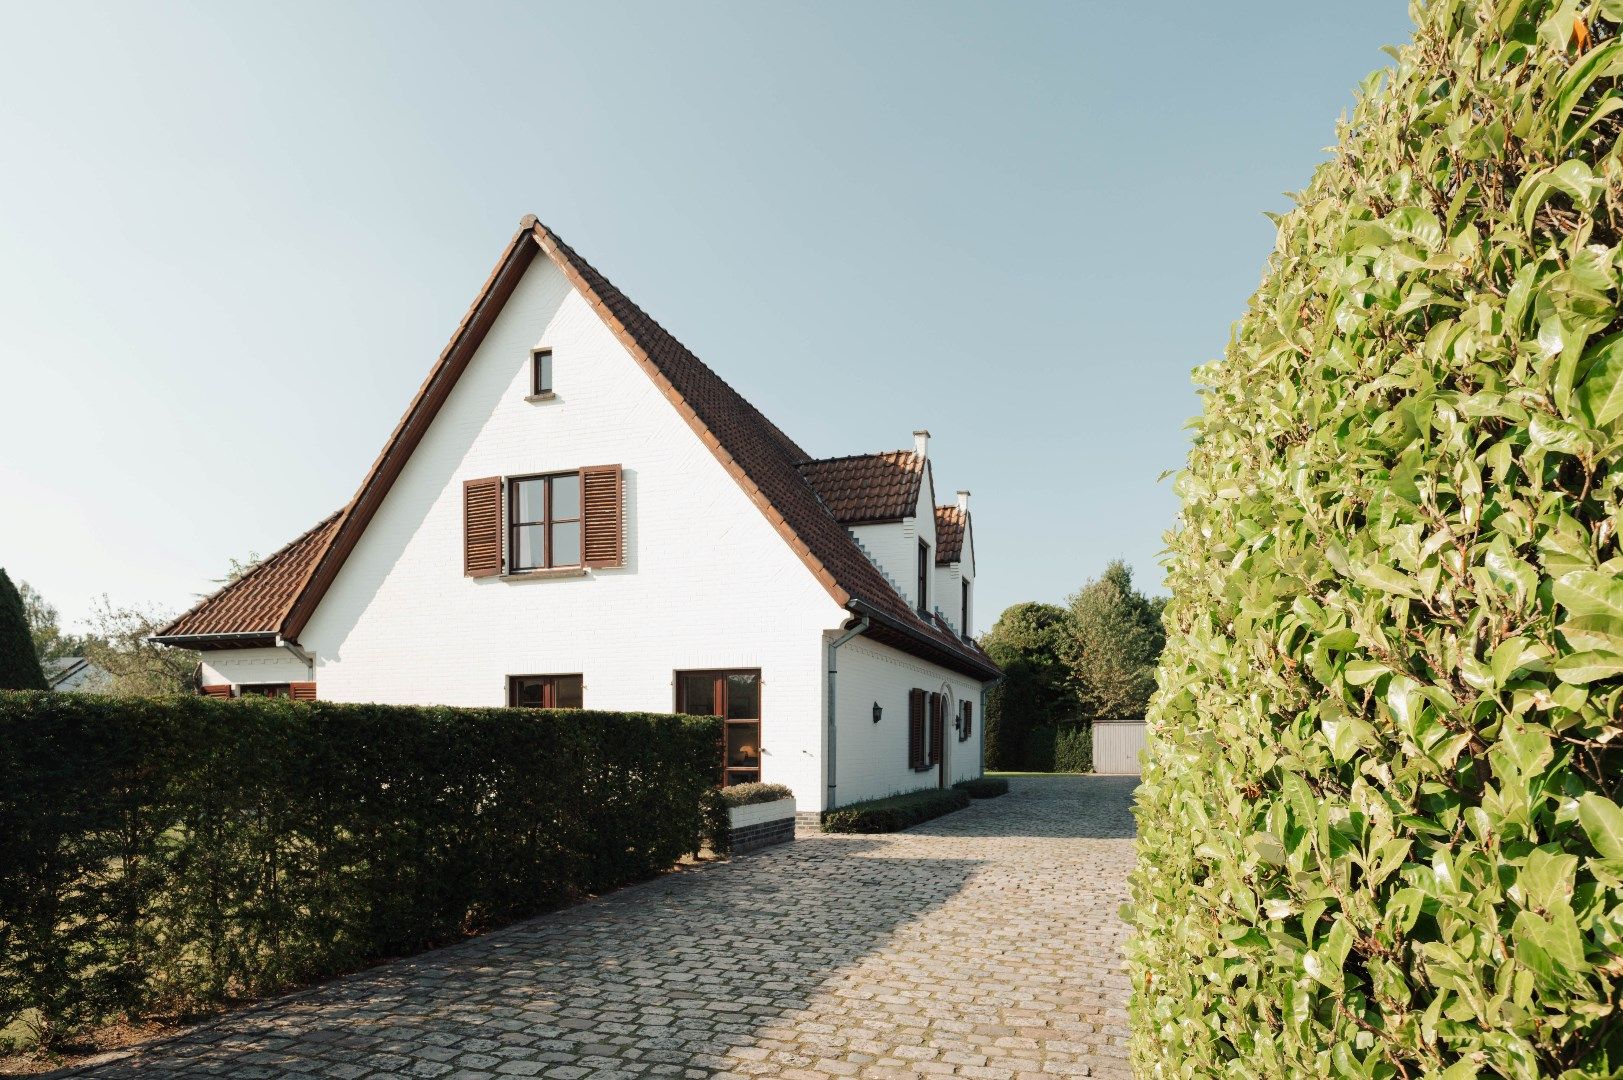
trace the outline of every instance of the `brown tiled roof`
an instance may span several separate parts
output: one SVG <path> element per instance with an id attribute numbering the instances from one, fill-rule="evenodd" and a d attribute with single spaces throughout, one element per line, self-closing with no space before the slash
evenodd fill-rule
<path id="1" fill-rule="evenodd" d="M 838 521 L 846 525 L 867 522 L 892 521 L 912 516 L 916 511 L 924 474 L 924 460 L 909 450 L 812 460 L 799 463 L 799 470 Z"/>
<path id="2" fill-rule="evenodd" d="M 800 470 L 811 456 L 547 228 L 529 216 L 522 225 L 349 506 L 277 555 L 282 556 L 305 542 L 322 549 L 305 558 L 302 577 L 288 561 L 287 580 L 297 579 L 297 594 L 289 599 L 279 590 L 260 590 L 250 584 L 254 574 L 224 589 L 159 636 L 179 637 L 178 628 L 205 608 L 252 613 L 253 619 L 222 619 L 208 623 L 260 630 L 266 616 L 282 612 L 275 628 L 284 638 L 295 639 L 479 344 L 500 307 L 538 250 L 550 256 L 790 545 L 841 605 L 871 618 L 873 634 L 933 660 L 987 679 L 999 671 L 979 648 L 921 618 L 865 555 Z"/>
<path id="3" fill-rule="evenodd" d="M 342 515 L 339 510 L 288 544 L 264 559 L 250 571 L 207 598 L 179 617 L 160 633 L 165 637 L 191 637 L 221 635 L 275 634 L 279 631 L 311 568 L 329 546 Z"/>
<path id="4" fill-rule="evenodd" d="M 938 565 L 947 565 L 961 560 L 963 543 L 968 513 L 956 505 L 935 507 L 937 550 L 936 561 Z"/>

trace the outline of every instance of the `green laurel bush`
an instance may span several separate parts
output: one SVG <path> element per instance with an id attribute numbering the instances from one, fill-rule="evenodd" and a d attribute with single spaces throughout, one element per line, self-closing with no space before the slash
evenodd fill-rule
<path id="1" fill-rule="evenodd" d="M 0 1030 L 21 1019 L 49 1046 L 110 1017 L 180 1011 L 276 990 L 413 952 L 666 870 L 699 846 L 722 726 L 716 718 L 594 711 L 390 706 L 272 699 L 130 698 L 67 693 L 0 692 Z"/>
<path id="2" fill-rule="evenodd" d="M 1618 545 L 1623 438 L 1623 326 L 1619 320 L 1623 105 L 1620 0 L 1438 0 L 1414 7 L 1416 38 L 1363 85 L 1332 155 L 1278 223 L 1277 249 L 1222 359 L 1197 371 L 1204 406 L 1177 490 L 1184 508 L 1168 556 L 1171 601 L 1138 813 L 1141 860 L 1131 880 L 1132 1057 L 1142 1076 L 1581 1077 L 1623 1074 L 1623 756 L 1623 558 Z"/>

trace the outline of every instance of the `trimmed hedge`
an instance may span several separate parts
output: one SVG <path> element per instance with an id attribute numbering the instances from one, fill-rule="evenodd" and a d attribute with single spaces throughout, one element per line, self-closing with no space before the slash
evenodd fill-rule
<path id="1" fill-rule="evenodd" d="M 1092 726 L 1090 722 L 1063 726 L 1041 726 L 1032 728 L 1027 733 L 1023 768 L 1010 771 L 1093 773 Z"/>
<path id="2" fill-rule="evenodd" d="M 793 791 L 788 786 L 781 784 L 755 782 L 731 785 L 720 789 L 720 798 L 729 807 L 737 807 L 778 801 L 793 797 Z"/>
<path id="3" fill-rule="evenodd" d="M 829 833 L 880 833 L 895 832 L 969 806 L 971 796 L 963 790 L 948 788 L 912 792 L 853 804 L 823 813 L 821 829 Z"/>
<path id="4" fill-rule="evenodd" d="M 980 799 L 996 797 L 1008 793 L 1009 785 L 1007 779 L 982 776 L 957 782 L 953 785 L 955 789 L 963 791 L 975 799 Z"/>
<path id="5" fill-rule="evenodd" d="M 597 712 L 396 707 L 262 699 L 128 698 L 0 692 L 0 1028 L 26 1014 L 48 1044 L 109 1016 L 185 1008 L 265 993 L 422 949 L 663 871 L 699 845 L 721 724 L 713 718 Z"/>
<path id="6" fill-rule="evenodd" d="M 1140 858 L 1131 878 L 1132 1055 L 1141 1075 L 1161 1077 L 1597 1077 L 1623 1074 L 1623 619 L 1623 162 L 1623 4 L 1553 0 L 1440 0 L 1412 5 L 1420 27 L 1391 70 L 1367 81 L 1335 151 L 1281 219 L 1268 269 L 1222 360 L 1198 372 L 1205 409 L 1178 482 L 1182 528 L 1170 539 L 1168 631 L 1138 806 Z"/>

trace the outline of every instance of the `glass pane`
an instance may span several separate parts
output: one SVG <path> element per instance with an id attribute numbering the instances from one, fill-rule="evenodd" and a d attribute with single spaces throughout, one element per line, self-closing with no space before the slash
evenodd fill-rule
<path id="1" fill-rule="evenodd" d="M 552 488 L 552 520 L 576 518 L 580 517 L 580 494 L 578 473 L 552 477 L 550 481 Z"/>
<path id="2" fill-rule="evenodd" d="M 514 524 L 539 522 L 543 520 L 543 499 L 544 481 L 539 479 L 517 481 L 513 485 L 513 520 Z"/>
<path id="3" fill-rule="evenodd" d="M 744 767 L 758 768 L 760 764 L 760 749 L 759 745 L 760 725 L 756 723 L 728 723 L 727 728 L 727 764 L 729 768 Z"/>
<path id="4" fill-rule="evenodd" d="M 534 393 L 548 393 L 552 388 L 552 357 L 551 352 L 536 354 L 535 361 L 536 365 Z"/>
<path id="5" fill-rule="evenodd" d="M 726 679 L 727 710 L 726 715 L 728 719 L 756 719 L 760 718 L 758 675 L 752 674 L 729 674 Z"/>
<path id="6" fill-rule="evenodd" d="M 726 784 L 756 783 L 760 781 L 760 770 L 728 769 Z"/>
<path id="7" fill-rule="evenodd" d="M 563 675 L 554 678 L 556 708 L 578 709 L 583 707 L 583 680 L 581 675 Z"/>
<path id="8" fill-rule="evenodd" d="M 577 521 L 552 525 L 552 541 L 551 566 L 571 566 L 581 564 L 581 550 L 580 546 L 581 524 Z"/>
<path id="9" fill-rule="evenodd" d="M 524 525 L 513 529 L 513 568 L 517 570 L 532 569 L 543 566 L 543 549 L 544 525 Z"/>
<path id="10" fill-rule="evenodd" d="M 694 715 L 716 715 L 714 697 L 714 676 L 709 674 L 684 674 L 679 677 L 679 699 L 678 706 L 681 712 Z"/>
<path id="11" fill-rule="evenodd" d="M 537 678 L 520 678 L 512 680 L 513 690 L 513 703 L 518 706 L 529 707 L 541 707 L 543 703 L 543 690 L 544 680 Z"/>

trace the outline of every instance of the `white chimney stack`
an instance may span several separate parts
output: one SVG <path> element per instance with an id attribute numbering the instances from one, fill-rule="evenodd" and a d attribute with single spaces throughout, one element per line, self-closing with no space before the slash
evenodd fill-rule
<path id="1" fill-rule="evenodd" d="M 930 435 L 929 430 L 915 430 L 913 434 L 915 442 L 915 453 L 918 457 L 923 458 L 927 457 L 927 452 Z"/>
<path id="2" fill-rule="evenodd" d="M 959 510 L 967 514 L 969 507 L 969 500 L 971 492 L 967 490 L 959 490 L 956 492 L 957 498 L 957 506 Z"/>

